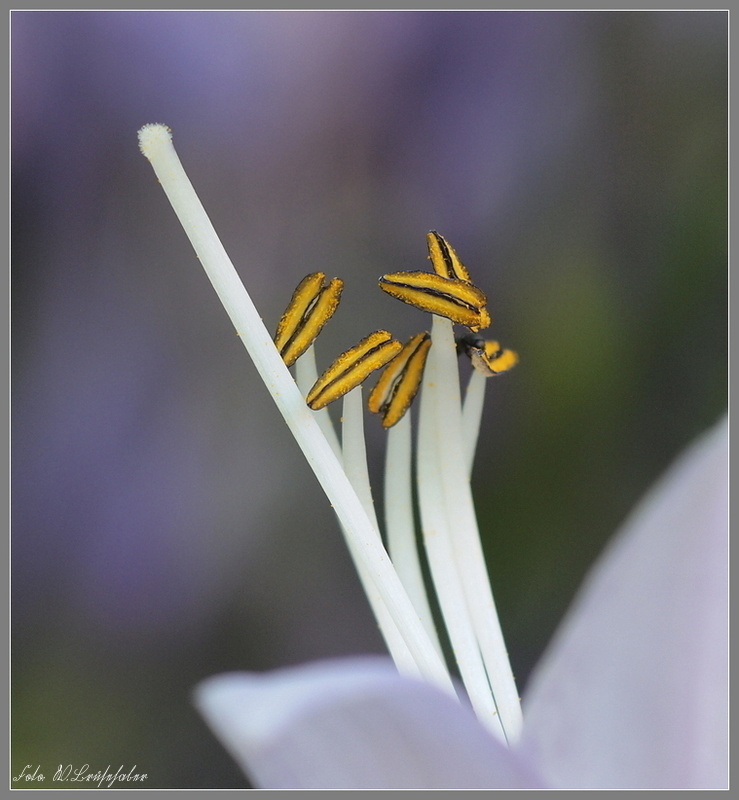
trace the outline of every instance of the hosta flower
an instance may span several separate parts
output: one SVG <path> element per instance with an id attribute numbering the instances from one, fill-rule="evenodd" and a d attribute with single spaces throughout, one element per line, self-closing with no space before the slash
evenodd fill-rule
<path id="1" fill-rule="evenodd" d="M 218 736 L 257 785 L 275 788 L 622 788 L 687 789 L 727 787 L 727 428 L 724 420 L 690 449 L 646 498 L 595 567 L 533 677 L 524 699 L 524 729 L 519 743 L 507 749 L 464 708 L 430 686 L 397 675 L 391 664 L 379 659 L 345 659 L 280 670 L 264 675 L 234 673 L 211 678 L 198 687 L 197 704 Z"/>
<path id="2" fill-rule="evenodd" d="M 263 675 L 235 674 L 212 677 L 196 689 L 196 704 L 215 732 L 257 786 L 268 788 L 717 788 L 726 787 L 727 667 L 726 623 L 727 433 L 724 421 L 689 451 L 645 500 L 598 563 L 530 682 L 522 715 L 482 557 L 468 482 L 485 378 L 476 371 L 461 402 L 451 321 L 439 316 L 438 279 L 412 278 L 433 285 L 434 318 L 421 396 L 417 462 L 420 515 L 430 571 L 462 683 L 452 680 L 438 643 L 415 553 L 410 483 L 411 437 L 408 415 L 389 430 L 386 484 L 387 553 L 374 516 L 364 454 L 360 387 L 340 386 L 344 398 L 342 439 L 340 446 L 324 409 L 312 412 L 303 399 L 317 376 L 312 348 L 297 361 L 297 383 L 291 376 L 220 243 L 175 154 L 168 129 L 157 125 L 143 127 L 139 140 L 232 321 L 333 506 L 392 658 L 361 658 L 313 664 Z M 467 345 L 487 374 L 497 374 L 496 364 L 515 364 L 515 355 L 474 336 Z M 490 323 L 477 289 L 452 286 L 452 303 L 473 296 L 473 332 Z"/>

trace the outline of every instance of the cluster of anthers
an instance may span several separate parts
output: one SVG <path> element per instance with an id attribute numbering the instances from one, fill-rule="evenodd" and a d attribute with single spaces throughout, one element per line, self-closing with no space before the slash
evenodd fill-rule
<path id="1" fill-rule="evenodd" d="M 491 324 L 486 295 L 472 282 L 468 271 L 446 239 L 434 230 L 427 233 L 427 245 L 434 272 L 414 271 L 390 273 L 379 278 L 379 287 L 389 295 L 420 309 L 445 318 L 468 329 L 467 333 L 456 338 L 458 352 L 467 354 L 474 368 L 487 377 L 499 375 L 517 364 L 517 354 L 492 340 L 485 340 L 478 332 Z M 384 368 L 368 399 L 369 411 L 381 415 L 383 427 L 390 428 L 399 422 L 409 408 L 421 385 L 427 357 L 432 342 L 430 332 L 419 332 L 402 345 L 387 330 L 377 330 L 337 357 L 306 393 L 306 401 L 311 410 L 320 410 L 364 382 L 372 372 Z M 338 277 L 327 282 L 325 273 L 317 272 L 308 275 L 299 283 L 277 327 L 275 344 L 286 365 L 290 367 L 307 351 L 338 307 L 344 283 Z"/>
<path id="2" fill-rule="evenodd" d="M 417 540 L 422 539 L 428 573 L 453 658 L 466 695 L 480 721 L 507 743 L 515 740 L 521 731 L 521 708 L 497 614 L 481 544 L 469 481 L 478 435 L 487 378 L 509 370 L 518 360 L 515 353 L 480 335 L 491 323 L 486 296 L 474 283 L 452 247 L 435 231 L 426 236 L 433 271 L 398 272 L 382 276 L 378 283 L 385 293 L 432 315 L 431 331 L 418 333 L 404 345 L 386 331 L 376 331 L 339 356 L 319 378 L 315 363 L 314 340 L 338 307 L 343 283 L 317 272 L 307 276 L 296 289 L 274 336 L 268 331 L 214 229 L 175 152 L 169 128 L 155 123 L 139 130 L 140 149 L 149 160 L 202 265 L 260 375 L 334 509 L 361 582 L 389 652 L 400 672 L 430 682 L 456 697 L 459 693 L 442 647 Z M 388 431 L 384 483 L 384 538 L 377 517 L 370 487 L 364 441 L 362 383 L 375 369 L 381 374 L 367 401 Z M 463 399 L 459 386 L 459 353 L 467 354 L 474 367 Z M 340 442 L 325 406 L 343 397 Z M 418 392 L 420 401 L 415 449 L 415 490 L 410 405 Z M 465 333 L 455 338 L 453 325 L 466 327 Z"/>

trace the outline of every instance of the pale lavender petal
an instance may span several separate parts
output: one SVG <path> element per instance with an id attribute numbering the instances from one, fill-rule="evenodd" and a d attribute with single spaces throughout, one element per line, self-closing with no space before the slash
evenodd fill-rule
<path id="1" fill-rule="evenodd" d="M 517 758 L 485 730 L 467 708 L 430 685 L 400 676 L 388 658 L 364 658 L 319 662 L 263 674 L 237 673 L 214 676 L 196 688 L 195 704 L 237 762 L 258 788 L 354 789 L 429 788 L 535 788 L 540 784 L 519 764 Z"/>
<path id="2" fill-rule="evenodd" d="M 551 785 L 561 788 L 727 788 L 727 673 L 728 427 L 725 419 L 690 448 L 646 498 L 594 570 L 537 671 L 525 696 L 523 752 Z"/>

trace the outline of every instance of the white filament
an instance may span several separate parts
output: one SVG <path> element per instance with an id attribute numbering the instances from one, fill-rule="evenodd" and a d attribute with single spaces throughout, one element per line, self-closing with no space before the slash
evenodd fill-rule
<path id="1" fill-rule="evenodd" d="M 454 692 L 446 668 L 420 622 L 376 532 L 342 467 L 274 345 L 271 337 L 228 256 L 183 168 L 172 143 L 171 131 L 164 124 L 145 125 L 139 132 L 140 150 L 150 162 L 203 267 L 258 371 L 331 503 L 342 525 L 352 556 L 361 564 L 404 639 L 420 674 L 450 692 Z"/>

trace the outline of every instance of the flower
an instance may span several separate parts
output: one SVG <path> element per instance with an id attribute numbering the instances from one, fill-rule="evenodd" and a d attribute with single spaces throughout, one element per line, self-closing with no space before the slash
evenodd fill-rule
<path id="1" fill-rule="evenodd" d="M 410 431 L 408 418 L 389 431 L 387 473 L 389 559 L 372 506 L 364 449 L 360 385 L 345 393 L 341 447 L 324 412 L 310 412 L 303 399 L 316 374 L 312 348 L 298 362 L 296 381 L 291 377 L 184 173 L 165 125 L 147 125 L 139 133 L 141 149 L 153 167 L 237 331 L 334 508 L 393 661 L 359 659 L 279 671 L 272 676 L 226 675 L 207 680 L 197 691 L 197 706 L 244 769 L 266 788 L 712 788 L 722 784 L 724 769 L 726 642 L 722 637 L 726 587 L 722 542 L 726 524 L 726 437 L 723 425 L 690 455 L 642 508 L 602 562 L 537 673 L 527 698 L 525 727 L 484 564 L 468 481 L 485 380 L 475 371 L 463 404 L 458 383 L 452 322 L 435 314 L 422 392 L 418 442 L 419 507 L 430 571 L 465 691 L 453 684 L 434 632 L 414 551 L 410 483 Z M 702 634 L 701 647 L 686 645 Z M 481 359 L 484 345 L 474 345 Z"/>
<path id="2" fill-rule="evenodd" d="M 397 675 L 389 662 L 379 659 L 346 659 L 289 668 L 262 675 L 234 673 L 209 678 L 196 689 L 196 705 L 234 758 L 259 786 L 271 788 L 403 788 L 714 789 L 727 787 L 727 425 L 724 419 L 683 456 L 644 501 L 596 565 L 537 669 L 524 699 L 524 727 L 520 742 L 508 750 L 463 707 L 428 685 Z"/>

